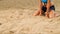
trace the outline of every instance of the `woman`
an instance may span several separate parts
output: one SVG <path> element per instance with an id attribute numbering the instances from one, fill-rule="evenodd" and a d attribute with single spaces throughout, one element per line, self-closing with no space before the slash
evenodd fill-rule
<path id="1" fill-rule="evenodd" d="M 55 7 L 52 1 L 53 0 L 38 0 L 39 4 L 39 8 L 38 11 L 37 11 L 32 15 L 36 16 L 37 15 L 41 15 L 45 14 L 45 16 L 50 18 L 55 17 L 55 13 L 54 10 L 55 12 Z"/>

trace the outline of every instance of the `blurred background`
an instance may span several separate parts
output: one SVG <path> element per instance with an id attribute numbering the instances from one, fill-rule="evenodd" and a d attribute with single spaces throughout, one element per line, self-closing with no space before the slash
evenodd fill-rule
<path id="1" fill-rule="evenodd" d="M 30 8 L 28 9 L 37 9 L 38 5 L 38 0 L 0 0 L 0 10 L 5 9 L 13 8 L 20 9 L 21 8 L 26 9 Z M 60 9 L 60 3 L 59 5 L 60 1 L 60 0 L 54 0 L 55 6 L 57 11 L 58 10 Z"/>

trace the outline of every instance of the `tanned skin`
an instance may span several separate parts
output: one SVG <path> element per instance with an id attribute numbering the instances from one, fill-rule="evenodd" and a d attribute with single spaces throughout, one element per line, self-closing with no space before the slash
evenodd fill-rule
<path id="1" fill-rule="evenodd" d="M 55 17 L 54 11 L 49 9 L 52 4 L 50 1 L 51 0 L 48 0 L 47 4 L 46 5 L 47 9 L 45 13 L 45 16 L 49 18 Z M 41 8 L 42 8 L 43 4 L 41 1 L 42 0 L 38 0 L 39 4 L 38 6 L 39 6 L 38 10 L 33 14 L 35 16 L 40 15 L 40 16 L 44 13 Z"/>
<path id="2" fill-rule="evenodd" d="M 50 0 L 48 0 L 47 5 L 46 17 L 49 17 L 49 12 L 50 10 L 49 9 L 51 4 Z"/>
<path id="3" fill-rule="evenodd" d="M 38 10 L 33 14 L 34 16 L 41 15 L 42 15 L 42 10 L 41 9 L 43 4 L 42 4 L 41 0 L 38 0 L 39 4 L 38 6 Z"/>

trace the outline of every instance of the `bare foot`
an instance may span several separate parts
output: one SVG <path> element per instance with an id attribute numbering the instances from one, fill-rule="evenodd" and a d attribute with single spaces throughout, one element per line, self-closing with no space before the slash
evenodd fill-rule
<path id="1" fill-rule="evenodd" d="M 42 11 L 39 10 L 37 11 L 33 14 L 33 16 L 42 15 Z"/>
<path id="2" fill-rule="evenodd" d="M 50 11 L 49 14 L 49 18 L 54 18 L 55 16 L 55 15 L 54 11 Z"/>
<path id="3" fill-rule="evenodd" d="M 53 12 L 55 11 L 50 11 L 49 15 L 49 19 L 50 18 L 58 17 L 59 15 L 60 14 Z"/>
<path id="4" fill-rule="evenodd" d="M 44 12 L 42 11 L 40 11 L 39 16 L 44 15 Z"/>
<path id="5" fill-rule="evenodd" d="M 37 16 L 39 13 L 39 11 L 36 11 L 33 15 L 33 16 Z"/>
<path id="6" fill-rule="evenodd" d="M 55 13 L 55 17 L 56 17 L 60 16 L 58 13 Z"/>
<path id="7" fill-rule="evenodd" d="M 45 12 L 45 16 L 49 18 L 49 13 L 47 12 Z"/>

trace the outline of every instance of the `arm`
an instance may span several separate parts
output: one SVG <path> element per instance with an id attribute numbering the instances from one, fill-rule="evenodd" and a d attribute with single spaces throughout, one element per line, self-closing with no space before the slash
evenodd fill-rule
<path id="1" fill-rule="evenodd" d="M 41 10 L 42 4 L 41 0 L 38 0 L 38 10 L 33 14 L 34 16 L 39 15 L 41 15 Z"/>
<path id="2" fill-rule="evenodd" d="M 42 4 L 41 0 L 38 0 L 39 5 L 38 6 L 39 10 L 41 10 L 42 6 Z"/>
<path id="3" fill-rule="evenodd" d="M 50 4 L 51 6 L 50 0 L 48 0 L 47 5 L 46 16 L 49 17 L 49 13 L 50 9 L 49 11 L 50 7 Z"/>
<path id="4" fill-rule="evenodd" d="M 51 6 L 51 2 L 52 1 L 48 0 L 47 5 L 47 12 L 49 12 L 50 4 Z"/>

